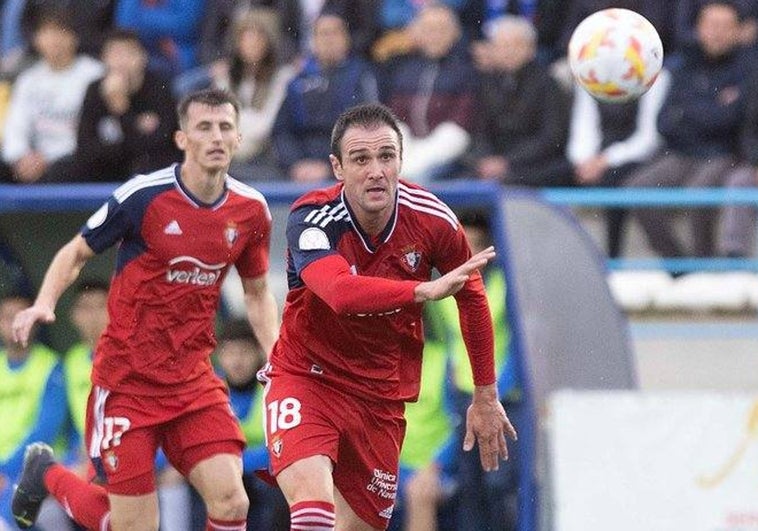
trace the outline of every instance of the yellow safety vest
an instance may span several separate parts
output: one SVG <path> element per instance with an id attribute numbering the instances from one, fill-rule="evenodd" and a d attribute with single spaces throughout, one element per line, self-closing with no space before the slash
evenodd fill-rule
<path id="1" fill-rule="evenodd" d="M 10 370 L 6 350 L 0 350 L 0 459 L 6 460 L 16 451 L 34 425 L 39 414 L 48 379 L 59 359 L 56 353 L 42 344 L 31 345 L 27 360 L 17 370 Z"/>

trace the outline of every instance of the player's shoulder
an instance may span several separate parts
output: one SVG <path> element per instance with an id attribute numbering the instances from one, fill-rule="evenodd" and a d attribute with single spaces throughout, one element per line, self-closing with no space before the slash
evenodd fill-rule
<path id="1" fill-rule="evenodd" d="M 401 208 L 405 208 L 411 216 L 421 218 L 430 223 L 438 223 L 449 225 L 453 230 L 457 230 L 459 225 L 457 217 L 450 207 L 431 192 L 416 184 L 401 180 L 398 184 L 398 203 Z"/>
<path id="2" fill-rule="evenodd" d="M 297 224 L 312 225 L 324 229 L 328 226 L 334 227 L 350 221 L 349 212 L 342 198 L 342 186 L 340 184 L 330 187 L 309 191 L 293 203 L 290 214 L 290 225 Z"/>
<path id="3" fill-rule="evenodd" d="M 227 175 L 226 182 L 227 189 L 233 194 L 242 198 L 259 202 L 268 209 L 267 201 L 262 193 L 254 187 Z"/>
<path id="4" fill-rule="evenodd" d="M 314 206 L 321 207 L 321 206 L 340 201 L 342 187 L 339 183 L 329 187 L 315 189 L 307 192 L 300 196 L 291 206 L 291 211 L 297 210 L 305 206 Z"/>
<path id="5" fill-rule="evenodd" d="M 113 193 L 114 199 L 119 203 L 123 203 L 136 195 L 143 195 L 146 193 L 159 193 L 167 189 L 174 188 L 176 181 L 176 166 L 174 165 L 146 174 L 140 174 L 133 177 L 118 187 Z"/>

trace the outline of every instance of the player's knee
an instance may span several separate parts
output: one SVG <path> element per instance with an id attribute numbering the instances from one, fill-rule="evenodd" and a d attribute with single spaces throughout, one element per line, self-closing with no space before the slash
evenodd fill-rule
<path id="1" fill-rule="evenodd" d="M 229 520 L 242 519 L 246 518 L 249 507 L 249 500 L 244 489 L 231 487 L 222 489 L 211 499 L 206 501 L 208 512 L 211 517 L 223 520 Z"/>

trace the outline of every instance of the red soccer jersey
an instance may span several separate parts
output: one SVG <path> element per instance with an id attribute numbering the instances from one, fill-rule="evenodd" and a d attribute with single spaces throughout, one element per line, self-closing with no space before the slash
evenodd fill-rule
<path id="1" fill-rule="evenodd" d="M 269 370 L 273 377 L 279 372 L 314 376 L 350 392 L 373 399 L 416 400 L 419 391 L 421 360 L 423 346 L 422 305 L 412 302 L 412 290 L 399 306 L 382 307 L 382 294 L 378 292 L 369 306 L 380 309 L 372 313 L 338 313 L 304 284 L 302 273 L 310 264 L 317 268 L 336 255 L 342 256 L 350 265 L 350 274 L 378 277 L 400 281 L 429 281 L 434 268 L 444 274 L 465 262 L 471 254 L 464 232 L 453 212 L 432 193 L 400 180 L 393 216 L 379 237 L 372 239 L 354 222 L 341 185 L 304 194 L 293 206 L 287 225 L 289 291 L 285 305 L 280 337 L 273 350 Z M 471 311 L 470 327 L 464 328 L 471 355 L 492 365 L 492 327 L 481 277 L 477 272 L 455 297 Z M 485 378 L 494 381 L 494 369 L 485 368 Z M 395 301 L 402 299 L 402 295 L 389 295 L 385 298 Z M 471 330 L 477 330 L 484 337 L 472 338 Z"/>
<path id="2" fill-rule="evenodd" d="M 175 165 L 150 174 L 136 177 L 120 186 L 100 209 L 92 215 L 82 229 L 82 235 L 93 250 L 99 253 L 119 242 L 117 262 L 108 298 L 109 324 L 97 345 L 92 377 L 93 383 L 108 389 L 140 395 L 165 396 L 189 390 L 197 391 L 219 383 L 208 358 L 215 347 L 214 324 L 223 280 L 229 267 L 234 264 L 243 278 L 256 277 L 268 272 L 271 217 L 265 198 L 254 189 L 227 176 L 225 193 L 212 205 L 202 203 L 183 187 L 179 177 L 180 166 Z"/>

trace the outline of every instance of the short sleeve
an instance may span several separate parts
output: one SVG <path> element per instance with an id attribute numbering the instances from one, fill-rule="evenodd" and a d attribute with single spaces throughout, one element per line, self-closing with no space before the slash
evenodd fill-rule
<path id="1" fill-rule="evenodd" d="M 108 201 L 92 214 L 82 227 L 80 232 L 91 249 L 98 254 L 109 248 L 121 240 L 131 232 L 133 228 L 129 216 L 127 215 L 128 205 L 119 202 L 112 196 Z"/>
<path id="2" fill-rule="evenodd" d="M 246 278 L 256 278 L 268 272 L 270 261 L 270 246 L 272 223 L 267 207 L 260 209 L 260 214 L 255 218 L 259 221 L 254 229 L 254 233 L 245 249 L 235 263 L 235 266 L 241 277 Z"/>

